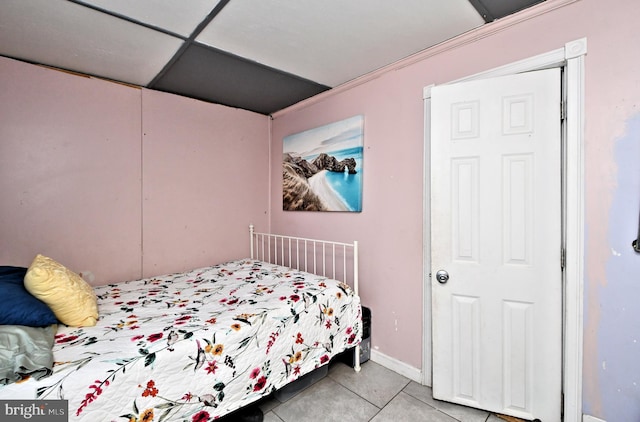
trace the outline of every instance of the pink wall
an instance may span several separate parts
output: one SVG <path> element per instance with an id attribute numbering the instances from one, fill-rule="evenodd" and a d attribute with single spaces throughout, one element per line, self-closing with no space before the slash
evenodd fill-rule
<path id="1" fill-rule="evenodd" d="M 268 118 L 263 115 L 61 72 L 0 57 L 0 264 L 28 266 L 37 252 L 48 255 L 78 272 L 90 271 L 99 284 L 182 270 L 249 255 L 248 224 L 266 228 L 268 221 Z"/>
<path id="2" fill-rule="evenodd" d="M 391 76 L 390 86 L 383 82 L 388 76 L 337 95 L 308 108 L 277 116 L 273 123 L 272 196 L 272 231 L 311 237 L 336 239 L 345 241 L 358 240 L 360 248 L 360 290 L 364 305 L 372 309 L 373 332 L 372 339 L 374 346 L 384 353 L 416 367 L 421 367 L 422 334 L 422 191 L 423 187 L 422 152 L 422 86 L 413 92 Z M 361 213 L 332 213 L 282 212 L 281 172 L 282 140 L 284 136 L 359 114 L 364 114 L 363 190 L 363 207 Z"/>
<path id="3" fill-rule="evenodd" d="M 99 283 L 139 276 L 141 261 L 140 224 L 141 220 L 140 195 L 141 170 L 140 165 L 140 91 L 129 87 L 72 75 L 0 57 L 0 261 L 4 265 L 28 266 L 38 252 L 47 255 L 78 271 L 91 271 Z"/>
<path id="4" fill-rule="evenodd" d="M 620 0 L 604 4 L 596 0 L 582 0 L 573 2 L 549 0 L 525 13 L 526 19 L 516 22 L 517 17 L 508 18 L 484 29 L 482 35 L 473 41 L 440 46 L 409 61 L 401 62 L 369 80 L 358 81 L 276 114 L 272 131 L 272 230 L 313 237 L 329 237 L 360 240 L 363 303 L 372 308 L 372 340 L 375 350 L 419 369 L 422 357 L 423 273 L 422 265 L 423 197 L 423 86 L 443 83 L 563 47 L 567 42 L 586 37 L 588 44 L 586 63 L 586 131 L 585 160 L 586 208 L 585 282 L 584 411 L 609 421 L 640 420 L 640 374 L 604 374 L 602 356 L 608 352 L 619 360 L 617 366 L 630 367 L 639 357 L 630 338 L 626 348 L 612 350 L 602 332 L 600 310 L 607 300 L 600 292 L 609 282 L 606 267 L 612 253 L 609 224 L 616 171 L 625 171 L 618 168 L 613 152 L 616 139 L 623 134 L 626 122 L 640 109 L 640 57 L 636 52 L 640 37 L 637 26 L 640 15 L 640 1 Z M 363 212 L 359 214 L 282 212 L 280 161 L 283 136 L 356 115 L 365 114 L 365 131 Z M 640 319 L 639 311 L 629 317 L 614 319 L 621 325 L 605 327 L 609 330 L 633 330 L 632 321 Z M 620 284 L 626 286 L 619 294 L 637 297 L 640 293 L 637 274 L 629 274 L 636 282 Z M 627 248 L 626 260 L 638 260 Z M 639 194 L 629 200 L 636 206 Z M 630 244 L 632 232 L 623 240 Z M 536 10 L 547 12 L 535 17 Z M 638 176 L 626 173 L 617 177 Z"/>
<path id="5" fill-rule="evenodd" d="M 145 276 L 190 269 L 211 264 L 213 256 L 219 262 L 249 255 L 248 225 L 252 223 L 266 230 L 267 216 L 268 184 L 267 171 L 269 151 L 267 117 L 258 114 L 149 90 L 143 90 L 143 251 L 143 267 Z"/>

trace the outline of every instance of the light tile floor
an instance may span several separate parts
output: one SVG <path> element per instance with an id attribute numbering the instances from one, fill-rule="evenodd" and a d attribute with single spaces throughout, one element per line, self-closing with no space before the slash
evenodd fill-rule
<path id="1" fill-rule="evenodd" d="M 348 366 L 339 362 L 331 364 L 327 376 L 284 402 L 279 401 L 272 397 L 261 402 L 260 407 L 264 413 L 264 422 L 334 422 L 354 422 L 363 421 L 382 422 L 386 421 L 401 422 L 503 422 L 500 418 L 488 412 L 436 400 L 432 398 L 431 389 L 408 379 L 372 361 L 367 361 L 362 366 L 362 370 L 358 373 Z"/>

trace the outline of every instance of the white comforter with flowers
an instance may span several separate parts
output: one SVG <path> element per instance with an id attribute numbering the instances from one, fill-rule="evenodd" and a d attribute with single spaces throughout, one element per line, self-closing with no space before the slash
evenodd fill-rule
<path id="1" fill-rule="evenodd" d="M 0 399 L 68 399 L 70 421 L 168 421 L 175 420 L 208 421 L 250 403 L 326 363 L 335 355 L 358 344 L 362 334 L 360 300 L 347 285 L 337 281 L 261 261 L 244 259 L 182 273 L 94 288 L 99 302 L 100 319 L 96 327 L 75 328 L 59 325 L 54 348 L 54 374 L 39 381 L 31 379 L 0 387 Z"/>

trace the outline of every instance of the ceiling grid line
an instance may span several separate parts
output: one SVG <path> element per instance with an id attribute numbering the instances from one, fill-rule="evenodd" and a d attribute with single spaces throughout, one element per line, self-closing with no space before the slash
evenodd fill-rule
<path id="1" fill-rule="evenodd" d="M 231 0 L 221 0 L 207 16 L 198 25 L 191 33 L 189 37 L 185 39 L 185 41 L 171 59 L 164 67 L 154 78 L 148 85 L 149 88 L 153 89 L 156 84 L 180 58 L 191 44 L 193 44 L 196 38 L 209 23 L 211 23 L 213 20 Z"/>
<path id="2" fill-rule="evenodd" d="M 91 4 L 78 0 L 67 0 L 68 2 L 73 3 L 79 6 L 87 8 L 113 17 L 130 23 L 144 27 L 148 29 L 162 33 L 180 39 L 185 40 L 188 38 L 179 34 L 156 25 L 149 24 L 144 22 L 125 15 L 120 13 L 114 12 L 104 8 Z"/>
<path id="3" fill-rule="evenodd" d="M 560 0 L 403 0 L 402 7 L 387 0 L 295 0 L 261 0 L 257 2 L 222 0 L 189 0 L 188 4 L 170 0 L 1 0 L 0 5 L 0 56 L 136 86 L 140 86 L 267 115 L 271 115 L 329 90 L 346 85 L 485 25 L 542 2 L 556 3 Z"/>

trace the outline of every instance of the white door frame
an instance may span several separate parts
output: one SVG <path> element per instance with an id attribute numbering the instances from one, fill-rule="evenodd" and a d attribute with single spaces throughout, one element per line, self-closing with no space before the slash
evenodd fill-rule
<path id="1" fill-rule="evenodd" d="M 563 310 L 563 413 L 565 422 L 581 422 L 582 416 L 583 311 L 584 263 L 584 190 L 583 166 L 584 134 L 584 102 L 585 58 L 588 41 L 584 38 L 567 43 L 564 47 L 536 56 L 450 82 L 454 83 L 563 66 L 564 72 L 563 97 L 565 101 L 564 145 L 562 163 L 564 180 L 563 187 L 563 209 L 565 264 L 563 276 L 564 287 Z M 430 386 L 432 382 L 431 307 L 431 292 L 430 269 L 431 265 L 430 222 L 430 137 L 431 85 L 424 88 L 424 153 L 423 254 L 423 347 L 422 384 Z"/>

